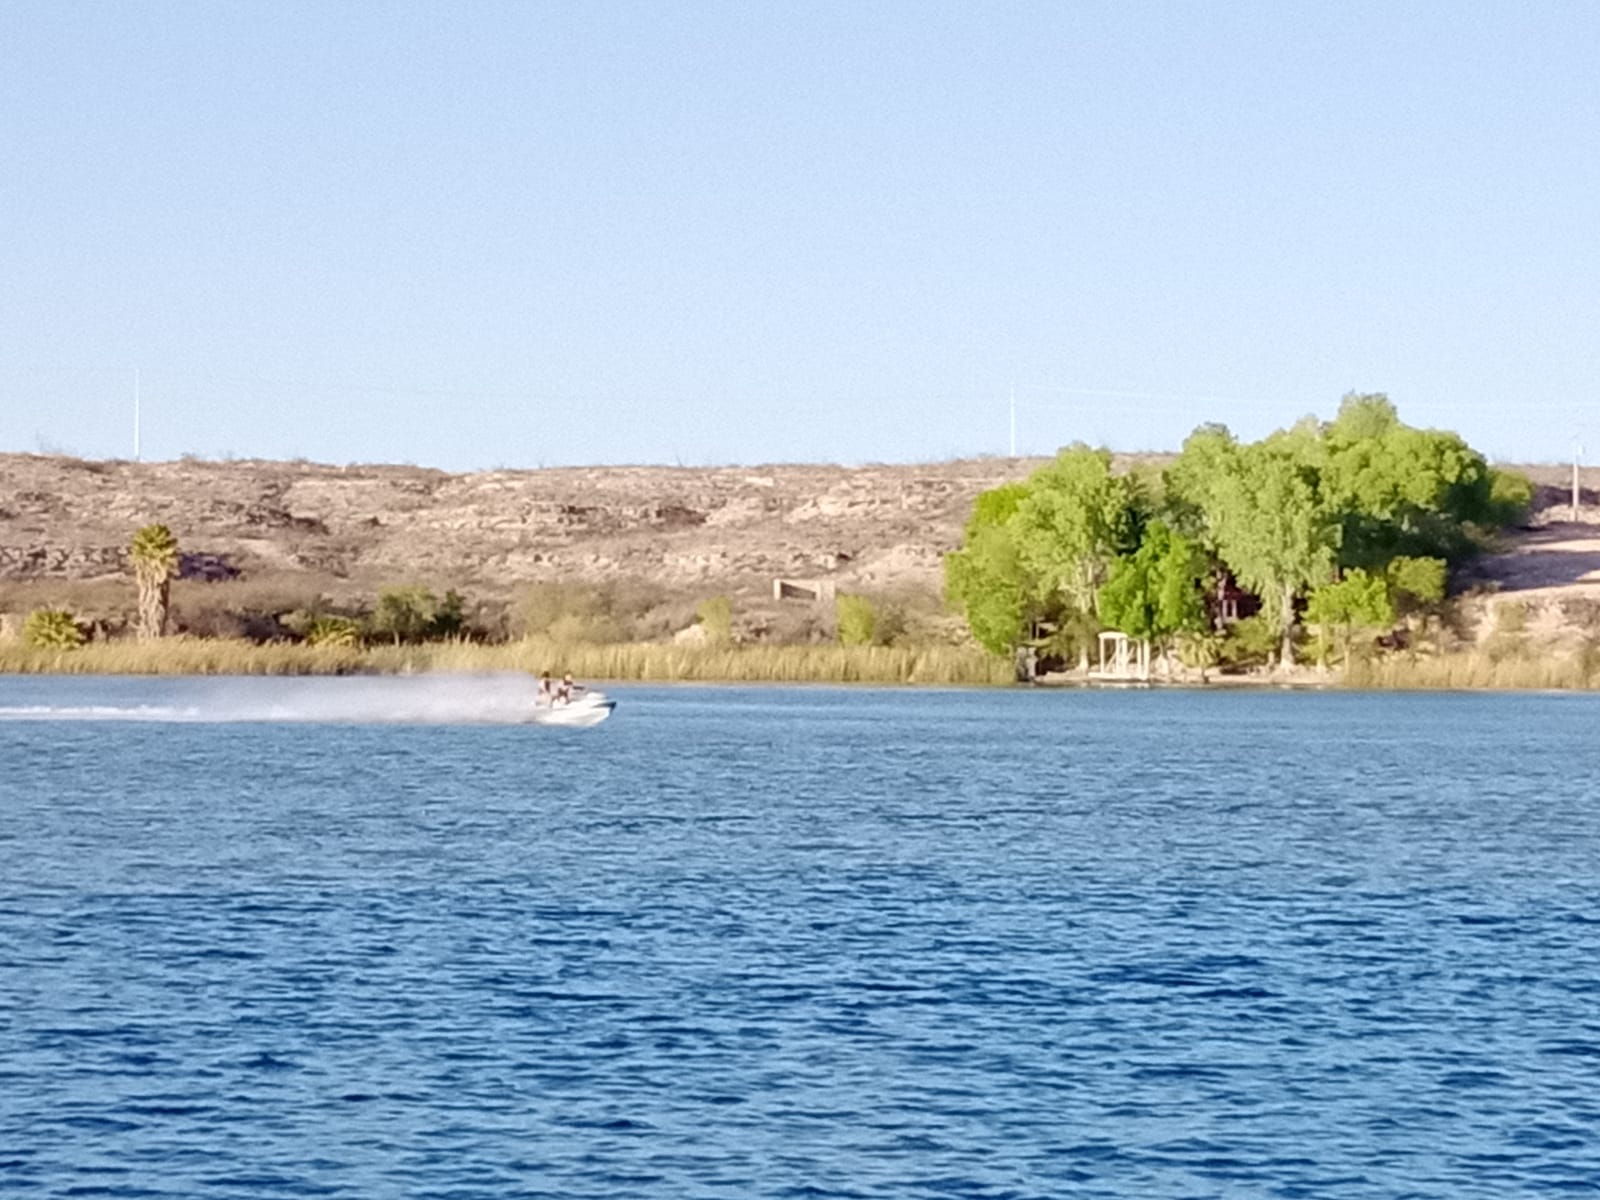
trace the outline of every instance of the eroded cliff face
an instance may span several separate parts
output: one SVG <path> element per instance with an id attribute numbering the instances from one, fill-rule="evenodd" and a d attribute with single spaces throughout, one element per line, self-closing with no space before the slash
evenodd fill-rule
<path id="1" fill-rule="evenodd" d="M 833 578 L 842 586 L 869 588 L 938 587 L 941 553 L 956 546 L 977 492 L 1023 475 L 1038 462 L 992 458 L 913 466 L 716 468 L 606 467 L 483 472 L 458 475 L 406 466 L 333 466 L 255 461 L 95 462 L 50 456 L 0 455 L 0 579 L 88 579 L 123 572 L 125 548 L 134 530 L 149 521 L 169 524 L 186 553 L 186 574 L 308 572 L 362 586 L 409 579 L 498 591 L 537 580 L 649 579 L 671 587 L 765 588 L 773 577 Z"/>

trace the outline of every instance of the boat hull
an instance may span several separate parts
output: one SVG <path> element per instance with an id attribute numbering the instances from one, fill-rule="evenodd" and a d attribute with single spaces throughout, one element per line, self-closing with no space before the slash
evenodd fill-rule
<path id="1" fill-rule="evenodd" d="M 528 723 L 545 726 L 576 728 L 592 727 L 607 719 L 616 707 L 616 700 L 595 700 L 586 702 L 537 708 L 529 715 Z"/>

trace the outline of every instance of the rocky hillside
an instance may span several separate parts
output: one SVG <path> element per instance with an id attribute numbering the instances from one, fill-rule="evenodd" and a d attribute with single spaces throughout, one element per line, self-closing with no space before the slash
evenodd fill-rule
<path id="1" fill-rule="evenodd" d="M 984 459 L 901 466 L 842 467 L 789 465 L 742 468 L 594 467 L 454 474 L 406 466 L 337 466 L 259 461 L 96 462 L 56 456 L 0 455 L 0 584 L 125 578 L 124 551 L 135 528 L 156 520 L 170 525 L 181 543 L 188 578 L 293 581 L 336 595 L 369 596 L 382 585 L 409 582 L 466 589 L 479 596 L 509 596 L 519 584 L 543 581 L 645 581 L 683 594 L 769 594 L 773 578 L 826 578 L 847 589 L 934 591 L 940 584 L 940 555 L 956 545 L 977 492 L 1028 473 L 1039 460 Z M 1528 592 L 1533 600 L 1600 594 L 1600 470 L 1586 470 L 1580 520 L 1569 520 L 1567 468 L 1522 467 L 1538 484 L 1536 528 L 1510 539 L 1505 552 L 1480 561 L 1468 578 L 1504 593 Z"/>
<path id="2" fill-rule="evenodd" d="M 1032 460 L 985 459 L 910 466 L 782 466 L 706 469 L 651 467 L 573 468 L 455 474 L 404 466 L 336 466 L 258 461 L 98 462 L 51 456 L 0 455 L 0 581 L 90 579 L 123 573 L 125 548 L 136 527 L 155 520 L 171 526 L 185 552 L 185 575 L 198 578 L 302 575 L 356 592 L 399 581 L 470 588 L 482 594 L 508 593 L 521 583 L 545 580 L 644 579 L 675 589 L 763 591 L 775 577 L 830 578 L 849 588 L 936 588 L 942 552 L 956 545 L 976 493 L 1032 469 Z"/>

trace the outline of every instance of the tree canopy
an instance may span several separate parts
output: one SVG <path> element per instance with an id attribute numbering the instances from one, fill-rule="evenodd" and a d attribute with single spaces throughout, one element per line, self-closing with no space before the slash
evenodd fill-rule
<path id="1" fill-rule="evenodd" d="M 963 613 L 977 641 L 998 654 L 1016 649 L 1036 622 L 1077 630 L 1108 627 L 1165 645 L 1180 634 L 1199 634 L 1222 620 L 1205 606 L 1207 583 L 1230 578 L 1259 598 L 1265 622 L 1276 631 L 1280 662 L 1293 662 L 1295 630 L 1303 607 L 1315 601 L 1314 624 L 1346 631 L 1375 628 L 1440 602 L 1450 566 L 1477 553 L 1489 531 L 1524 519 L 1533 493 L 1524 477 L 1494 469 L 1454 432 L 1408 427 L 1385 395 L 1351 393 L 1330 423 L 1308 418 L 1256 442 L 1242 443 L 1223 425 L 1201 424 L 1159 474 L 1116 474 L 1109 452 L 1074 444 L 1022 482 L 1009 483 L 978 496 L 960 549 L 946 556 L 946 597 Z"/>
<path id="2" fill-rule="evenodd" d="M 961 549 L 946 556 L 946 596 L 963 612 L 977 641 L 995 653 L 1009 653 L 1024 640 L 1032 621 L 1071 622 L 1096 615 L 1099 591 L 1115 561 L 1138 546 L 1138 518 L 1134 503 L 1136 488 L 1127 477 L 1112 473 L 1110 452 L 1074 445 L 1022 483 L 1007 484 L 979 495 Z"/>

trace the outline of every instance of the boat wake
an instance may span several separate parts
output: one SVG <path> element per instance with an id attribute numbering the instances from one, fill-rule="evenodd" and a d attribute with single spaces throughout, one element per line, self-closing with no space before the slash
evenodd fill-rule
<path id="1" fill-rule="evenodd" d="M 29 705 L 25 706 L 0 706 L 0 721 L 126 721 L 179 722 L 205 720 L 204 714 L 197 707 L 182 708 L 154 705 L 120 706 L 108 705 L 84 705 L 70 706 Z"/>
<path id="2" fill-rule="evenodd" d="M 289 723 L 505 725 L 534 723 L 536 682 L 526 674 L 503 674 L 394 677 L 196 680 L 165 680 L 141 688 L 147 696 L 156 691 L 161 702 L 0 705 L 0 722 Z M 114 685 L 125 692 L 129 681 L 117 680 Z"/>

